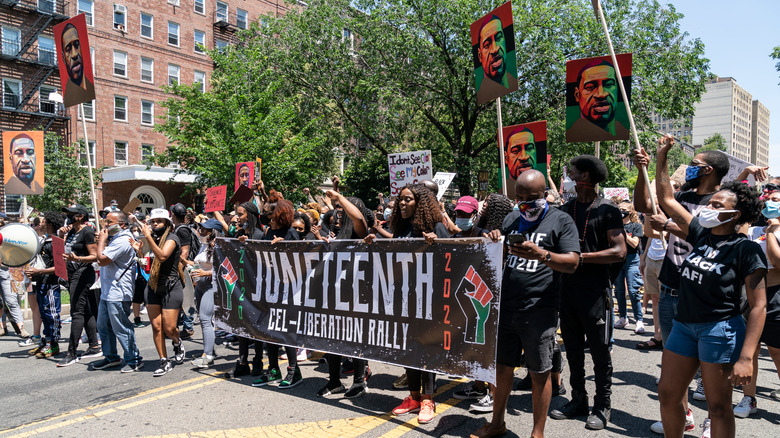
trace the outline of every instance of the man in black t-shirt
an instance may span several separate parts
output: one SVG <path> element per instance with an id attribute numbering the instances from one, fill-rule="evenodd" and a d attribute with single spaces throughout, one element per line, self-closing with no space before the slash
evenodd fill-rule
<path id="1" fill-rule="evenodd" d="M 523 352 L 532 383 L 533 415 L 533 436 L 542 436 L 552 393 L 550 381 L 560 298 L 560 278 L 562 272 L 571 273 L 576 269 L 580 247 L 577 236 L 577 230 L 571 218 L 559 210 L 548 206 L 546 199 L 546 183 L 544 175 L 536 170 L 527 170 L 518 176 L 515 187 L 519 208 L 504 219 L 501 230 L 492 230 L 489 235 L 496 242 L 503 233 L 508 244 L 503 274 L 497 349 L 497 372 L 492 421 L 473 435 L 478 436 L 492 436 L 506 430 L 504 419 L 508 398 L 512 389 L 514 368 L 520 365 Z"/>
<path id="2" fill-rule="evenodd" d="M 576 226 L 581 248 L 579 264 L 576 272 L 562 275 L 560 320 L 561 330 L 571 374 L 572 401 L 550 413 L 553 419 L 563 419 L 588 415 L 588 401 L 585 389 L 585 341 L 587 337 L 594 368 L 596 391 L 593 409 L 587 419 L 586 428 L 596 430 L 604 429 L 609 420 L 611 411 L 611 395 L 612 363 L 610 350 L 612 300 L 611 295 L 610 264 L 623 263 L 626 255 L 625 233 L 619 209 L 610 201 L 596 195 L 595 186 L 606 179 L 608 172 L 603 162 L 592 155 L 580 155 L 570 161 L 569 176 L 576 184 L 577 197 L 562 206 L 561 210 L 572 217 Z"/>

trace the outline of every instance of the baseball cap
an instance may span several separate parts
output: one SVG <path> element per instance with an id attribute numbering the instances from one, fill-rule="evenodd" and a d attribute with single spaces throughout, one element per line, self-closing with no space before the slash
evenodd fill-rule
<path id="1" fill-rule="evenodd" d="M 175 216 L 179 218 L 183 218 L 186 216 L 187 212 L 187 208 L 181 203 L 176 203 L 178 204 L 174 204 L 171 208 L 171 213 Z"/>
<path id="2" fill-rule="evenodd" d="M 169 221 L 169 222 L 173 222 L 171 220 L 170 214 L 167 209 L 161 208 L 155 208 L 150 212 L 149 219 L 153 220 L 154 219 L 165 219 Z"/>
<path id="3" fill-rule="evenodd" d="M 455 211 L 462 211 L 466 213 L 471 214 L 478 210 L 479 206 L 478 201 L 474 198 L 470 196 L 463 196 L 458 199 L 455 209 Z"/>
<path id="4" fill-rule="evenodd" d="M 77 214 L 81 214 L 85 216 L 85 217 L 89 217 L 89 211 L 85 206 L 78 204 L 74 204 L 73 206 L 67 207 L 62 208 L 62 211 L 68 213 Z"/>
<path id="5" fill-rule="evenodd" d="M 223 227 L 221 223 L 216 219 L 211 218 L 200 223 L 199 226 L 208 229 L 223 231 Z"/>

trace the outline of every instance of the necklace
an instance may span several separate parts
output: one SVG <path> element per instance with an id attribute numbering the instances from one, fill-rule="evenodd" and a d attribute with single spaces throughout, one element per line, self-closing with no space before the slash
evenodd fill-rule
<path id="1" fill-rule="evenodd" d="M 598 198 L 597 196 L 587 208 L 587 214 L 585 220 L 585 226 L 580 238 L 580 242 L 584 242 L 587 230 L 589 218 L 593 206 Z M 575 222 L 575 227 L 577 223 L 576 213 L 577 208 L 576 200 L 573 210 L 573 218 Z"/>

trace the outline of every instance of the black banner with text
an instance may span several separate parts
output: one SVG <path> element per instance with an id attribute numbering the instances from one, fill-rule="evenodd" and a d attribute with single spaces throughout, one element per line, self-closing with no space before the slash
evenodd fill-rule
<path id="1" fill-rule="evenodd" d="M 283 345 L 293 346 L 494 382 L 501 278 L 501 244 L 482 239 L 440 239 L 430 246 L 422 239 L 397 239 L 379 240 L 370 245 L 357 240 L 282 242 L 273 245 L 269 242 L 219 238 L 216 242 L 214 254 L 214 278 L 218 287 L 215 299 L 216 326 L 242 336 Z"/>

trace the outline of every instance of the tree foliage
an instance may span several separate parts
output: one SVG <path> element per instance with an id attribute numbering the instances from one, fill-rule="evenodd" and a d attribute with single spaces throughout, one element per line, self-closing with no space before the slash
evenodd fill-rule
<path id="1" fill-rule="evenodd" d="M 721 134 L 716 133 L 704 140 L 703 146 L 697 150 L 701 151 L 708 150 L 712 150 L 724 152 L 727 152 L 728 148 L 726 141 Z"/>
<path id="2" fill-rule="evenodd" d="M 80 166 L 79 152 L 85 149 L 83 143 L 65 144 L 62 138 L 52 133 L 47 133 L 44 146 L 44 154 L 46 160 L 44 180 L 45 184 L 43 195 L 28 195 L 28 204 L 39 211 L 57 211 L 66 206 L 76 203 L 81 204 L 91 209 L 92 205 L 89 180 L 88 168 Z M 93 175 L 96 186 L 100 181 L 101 169 L 93 169 Z"/>
<path id="3" fill-rule="evenodd" d="M 773 51 L 770 55 L 773 59 L 778 60 L 778 61 L 775 66 L 777 71 L 780 72 L 780 46 L 776 46 L 773 50 Z"/>

